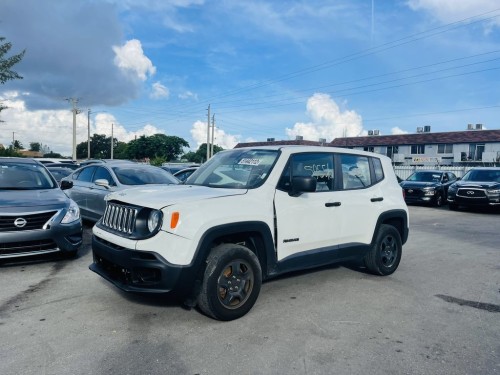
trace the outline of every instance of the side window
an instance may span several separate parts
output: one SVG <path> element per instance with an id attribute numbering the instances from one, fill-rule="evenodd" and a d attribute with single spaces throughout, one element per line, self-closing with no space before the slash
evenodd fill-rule
<path id="1" fill-rule="evenodd" d="M 305 153 L 303 154 L 296 154 L 291 157 L 288 164 L 281 177 L 278 188 L 287 191 L 289 190 L 292 178 L 297 176 L 312 177 L 316 178 L 317 182 L 316 189 L 317 192 L 324 191 L 329 191 L 333 190 L 334 184 L 334 172 L 333 153 Z"/>
<path id="2" fill-rule="evenodd" d="M 456 175 L 450 172 L 448 172 L 449 180 L 451 181 L 455 181 L 457 179 Z"/>
<path id="3" fill-rule="evenodd" d="M 116 184 L 113 179 L 111 175 L 108 170 L 102 167 L 98 167 L 97 166 L 96 171 L 92 180 L 94 182 L 99 179 L 103 179 L 107 180 L 110 186 L 115 186 Z"/>
<path id="4" fill-rule="evenodd" d="M 90 167 L 82 169 L 77 178 L 78 181 L 87 182 L 91 182 L 92 180 L 92 176 L 95 169 L 95 167 Z"/>
<path id="5" fill-rule="evenodd" d="M 379 182 L 380 181 L 384 178 L 384 174 L 381 162 L 382 161 L 378 158 L 372 158 L 374 170 L 375 178 L 375 182 Z"/>
<path id="6" fill-rule="evenodd" d="M 372 184 L 368 157 L 364 156 L 353 155 L 343 154 L 341 157 L 341 162 L 343 181 L 343 189 L 357 189 L 366 187 Z"/>

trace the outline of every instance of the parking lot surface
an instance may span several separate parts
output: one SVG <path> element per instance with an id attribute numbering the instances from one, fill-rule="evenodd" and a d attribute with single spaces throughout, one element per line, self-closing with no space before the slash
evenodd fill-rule
<path id="1" fill-rule="evenodd" d="M 195 309 L 186 310 L 176 299 L 125 294 L 87 269 L 91 262 L 90 225 L 86 226 L 83 246 L 76 260 L 41 258 L 27 262 L 16 262 L 0 266 L 0 374 L 233 374 L 500 374 L 500 212 L 465 211 L 453 212 L 446 208 L 410 206 L 410 237 L 403 249 L 403 257 L 398 270 L 389 277 L 378 277 L 366 273 L 356 265 L 341 265 L 294 274 L 264 283 L 256 304 L 249 314 L 236 321 L 220 322 L 208 318 Z"/>

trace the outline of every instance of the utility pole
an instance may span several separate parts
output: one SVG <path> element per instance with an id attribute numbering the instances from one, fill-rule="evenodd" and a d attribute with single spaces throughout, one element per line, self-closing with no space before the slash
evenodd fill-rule
<path id="1" fill-rule="evenodd" d="M 111 143 L 110 154 L 110 159 L 113 159 L 113 144 L 114 128 L 114 123 L 112 123 L 111 132 L 111 140 L 110 145 Z"/>
<path id="2" fill-rule="evenodd" d="M 73 109 L 72 107 L 73 119 L 73 140 L 72 151 L 73 149 L 72 156 L 72 160 L 76 162 L 76 115 L 82 112 L 76 107 L 76 106 L 79 100 L 78 98 L 67 98 L 66 100 L 72 103 Z"/>
<path id="3" fill-rule="evenodd" d="M 88 146 L 87 159 L 90 159 L 90 116 L 91 110 L 89 107 L 88 112 Z"/>
<path id="4" fill-rule="evenodd" d="M 208 109 L 207 126 L 207 145 L 206 143 L 207 148 L 206 157 L 206 161 L 208 161 L 210 157 L 209 142 L 210 144 L 210 105 L 209 103 Z"/>
<path id="5" fill-rule="evenodd" d="M 12 132 L 13 135 L 12 138 L 13 136 L 12 140 L 13 138 L 12 143 L 13 149 L 15 147 L 15 143 L 14 145 L 15 141 L 15 137 L 14 139 L 15 135 L 15 132 Z"/>
<path id="6" fill-rule="evenodd" d="M 211 144 L 210 157 L 213 157 L 214 140 L 215 124 L 215 114 L 213 114 L 212 119 L 212 133 Z"/>

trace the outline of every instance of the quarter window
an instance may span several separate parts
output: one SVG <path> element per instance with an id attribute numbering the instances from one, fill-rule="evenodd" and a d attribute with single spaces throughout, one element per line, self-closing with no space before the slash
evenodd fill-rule
<path id="1" fill-rule="evenodd" d="M 382 165 L 380 159 L 376 158 L 372 158 L 375 176 L 375 181 L 377 182 L 381 181 L 384 177 L 384 175 Z"/>

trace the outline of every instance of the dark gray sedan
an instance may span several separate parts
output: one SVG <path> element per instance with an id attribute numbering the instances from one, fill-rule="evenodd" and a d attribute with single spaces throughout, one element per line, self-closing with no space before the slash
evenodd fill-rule
<path id="1" fill-rule="evenodd" d="M 41 163 L 31 159 L 19 158 L 6 158 L 0 157 L 0 261 L 9 258 L 51 253 L 60 253 L 70 256 L 76 255 L 78 249 L 82 243 L 82 224 L 78 206 L 62 192 L 54 178 Z"/>
<path id="2" fill-rule="evenodd" d="M 172 174 L 160 168 L 149 165 L 117 160 L 115 161 L 106 161 L 96 164 L 91 164 L 77 170 L 67 177 L 61 180 L 61 187 L 69 197 L 73 199 L 79 206 L 83 218 L 95 222 L 99 220 L 103 214 L 106 206 L 104 198 L 107 194 L 140 185 L 153 184 L 178 184 L 179 182 Z"/>

